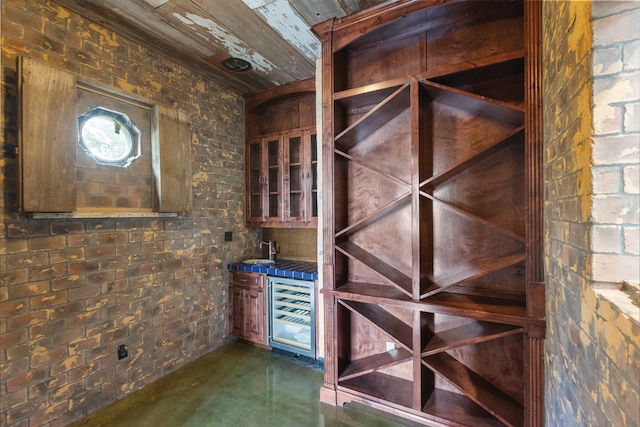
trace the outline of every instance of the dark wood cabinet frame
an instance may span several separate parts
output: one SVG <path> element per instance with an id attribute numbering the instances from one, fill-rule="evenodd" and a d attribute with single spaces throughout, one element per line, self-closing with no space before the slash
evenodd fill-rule
<path id="1" fill-rule="evenodd" d="M 250 227 L 273 228 L 317 228 L 318 211 L 318 188 L 317 133 L 315 127 L 315 79 L 312 78 L 272 88 L 262 90 L 245 95 L 246 125 L 247 142 L 245 151 L 246 163 L 245 169 L 246 185 L 246 224 Z"/>
<path id="2" fill-rule="evenodd" d="M 325 296 L 325 379 L 321 400 L 336 406 L 354 400 L 426 424 L 464 426 L 543 426 L 543 347 L 545 328 L 544 280 L 542 238 L 541 3 L 537 1 L 400 1 L 375 7 L 349 17 L 327 21 L 313 28 L 322 40 L 323 230 L 323 292 Z"/>

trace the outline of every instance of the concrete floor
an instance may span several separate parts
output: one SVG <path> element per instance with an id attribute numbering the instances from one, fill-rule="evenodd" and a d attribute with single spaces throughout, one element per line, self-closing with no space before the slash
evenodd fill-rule
<path id="1" fill-rule="evenodd" d="M 265 350 L 243 344 L 232 342 L 111 405 L 72 425 L 76 427 L 98 426 L 175 427 L 237 426 L 286 427 L 356 426 L 377 427 L 417 426 L 417 424 L 359 405 L 335 407 L 319 402 L 319 391 L 324 377 L 320 370 L 302 363 L 289 360 Z"/>

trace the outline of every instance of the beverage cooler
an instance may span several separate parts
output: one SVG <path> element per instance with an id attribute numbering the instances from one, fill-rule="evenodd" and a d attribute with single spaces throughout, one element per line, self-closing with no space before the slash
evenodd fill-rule
<path id="1" fill-rule="evenodd" d="M 315 297 L 314 281 L 309 281 L 268 276 L 269 301 L 269 345 L 272 347 L 315 359 L 315 311 L 314 304 Z"/>

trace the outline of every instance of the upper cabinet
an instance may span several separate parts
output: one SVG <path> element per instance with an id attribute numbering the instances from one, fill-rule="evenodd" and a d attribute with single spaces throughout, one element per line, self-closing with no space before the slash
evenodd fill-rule
<path id="1" fill-rule="evenodd" d="M 357 401 L 432 425 L 534 427 L 542 424 L 544 308 L 543 262 L 540 250 L 541 226 L 540 47 L 540 3 L 535 1 L 407 1 L 386 3 L 349 17 L 328 21 L 313 28 L 322 39 L 323 230 L 323 260 L 326 332 L 324 401 L 335 404 Z"/>
<path id="2" fill-rule="evenodd" d="M 317 228 L 318 208 L 318 179 L 317 136 L 315 128 L 315 79 L 301 81 L 245 95 L 246 111 L 246 193 L 247 197 L 246 222 L 248 227 L 299 228 Z"/>

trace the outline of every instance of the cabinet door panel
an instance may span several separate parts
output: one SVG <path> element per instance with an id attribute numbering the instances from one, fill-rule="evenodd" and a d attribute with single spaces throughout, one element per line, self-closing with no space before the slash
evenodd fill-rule
<path id="1" fill-rule="evenodd" d="M 318 215 L 318 155 L 317 134 L 314 132 L 309 135 L 310 162 L 308 163 L 310 168 L 309 173 L 309 186 L 308 184 L 309 197 L 307 197 L 308 203 L 308 216 L 311 221 L 317 221 Z"/>
<path id="2" fill-rule="evenodd" d="M 278 135 L 266 139 L 267 155 L 267 182 L 268 194 L 267 215 L 269 219 L 281 220 L 283 215 L 281 207 L 283 202 L 282 191 L 282 156 L 281 139 Z"/>
<path id="3" fill-rule="evenodd" d="M 245 334 L 244 317 L 244 288 L 233 286 L 230 291 L 230 319 L 229 330 L 230 334 L 238 338 L 244 338 Z"/>
<path id="4" fill-rule="evenodd" d="M 286 194 L 285 211 L 285 217 L 286 221 L 295 222 L 304 222 L 305 218 L 305 196 L 304 198 L 306 180 L 305 177 L 305 162 L 302 136 L 300 131 L 292 132 L 286 134 L 284 139 L 285 143 L 285 163 L 287 167 L 284 185 Z"/>
<path id="5" fill-rule="evenodd" d="M 254 221 L 262 221 L 263 217 L 263 189 L 264 177 L 262 163 L 262 143 L 261 139 L 254 139 L 249 142 L 246 153 L 247 175 L 246 181 L 247 183 L 247 207 L 248 217 Z"/>
<path id="6" fill-rule="evenodd" d="M 256 288 L 251 288 L 246 291 L 246 299 L 245 304 L 247 327 L 246 332 L 246 336 L 249 340 L 260 343 L 264 342 L 265 336 L 264 318 L 265 314 L 264 305 L 264 293 Z"/>

